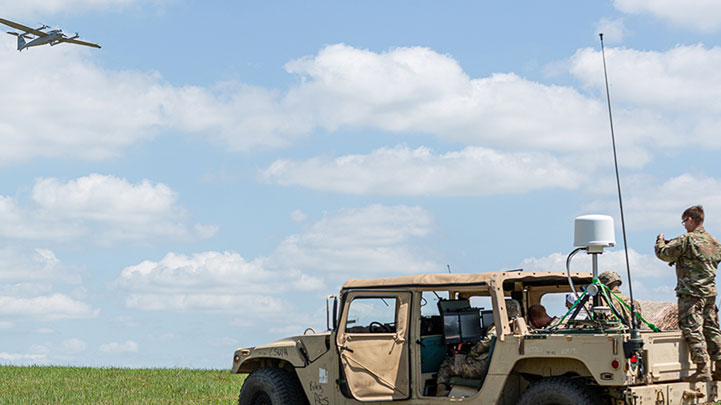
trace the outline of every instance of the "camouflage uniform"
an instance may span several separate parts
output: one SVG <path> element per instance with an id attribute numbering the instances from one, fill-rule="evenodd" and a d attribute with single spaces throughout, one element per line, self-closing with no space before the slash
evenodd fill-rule
<path id="1" fill-rule="evenodd" d="M 468 354 L 455 353 L 451 356 L 446 357 L 440 366 L 437 378 L 437 384 L 440 388 L 443 385 L 448 386 L 451 377 L 456 376 L 473 379 L 480 379 L 488 363 L 490 346 L 493 340 L 496 336 L 496 325 L 491 325 L 481 340 L 475 343 Z M 507 314 L 509 321 L 521 315 L 521 307 L 517 300 L 506 300 Z"/>
<path id="2" fill-rule="evenodd" d="M 619 312 L 623 319 L 628 322 L 629 327 L 632 326 L 632 316 L 631 309 L 625 305 L 631 306 L 631 299 L 621 292 L 619 288 L 622 282 L 620 276 L 616 273 L 612 271 L 605 271 L 598 276 L 599 281 L 609 288 L 613 294 L 609 294 L 609 296 L 613 305 Z M 639 302 L 634 300 L 635 308 L 637 314 L 642 316 L 642 310 Z"/>
<path id="3" fill-rule="evenodd" d="M 632 319 L 631 309 L 625 306 L 624 303 L 630 306 L 631 304 L 631 299 L 624 294 L 617 288 L 611 290 L 615 296 L 611 295 L 611 299 L 615 308 L 619 311 L 623 319 L 629 322 L 628 323 L 629 327 L 632 326 L 631 317 Z M 638 301 L 634 301 L 636 313 L 641 316 L 643 316 L 641 306 Z"/>
<path id="4" fill-rule="evenodd" d="M 452 376 L 460 376 L 464 378 L 480 379 L 488 361 L 490 347 L 492 340 L 496 335 L 496 328 L 493 324 L 482 339 L 474 345 L 468 354 L 463 354 L 457 353 L 452 356 L 445 358 L 438 371 L 437 384 L 448 384 Z"/>
<path id="5" fill-rule="evenodd" d="M 682 235 L 668 242 L 661 240 L 657 240 L 655 250 L 657 257 L 664 261 L 676 263 L 677 284 L 676 289 L 678 300 L 678 324 L 689 346 L 691 357 L 694 363 L 706 363 L 710 358 L 715 361 L 721 360 L 721 330 L 719 329 L 718 312 L 715 302 L 717 292 L 715 284 L 716 270 L 721 258 L 721 244 L 700 225 L 695 230 Z"/>

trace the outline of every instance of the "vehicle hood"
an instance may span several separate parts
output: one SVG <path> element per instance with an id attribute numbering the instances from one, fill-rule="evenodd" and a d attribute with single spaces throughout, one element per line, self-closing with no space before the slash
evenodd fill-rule
<path id="1" fill-rule="evenodd" d="M 316 360 L 330 349 L 331 341 L 331 332 L 326 332 L 310 335 L 302 335 L 285 338 L 268 344 L 245 348 L 241 347 L 235 350 L 233 361 L 232 373 L 240 373 L 252 371 L 255 367 L 254 364 L 258 363 L 260 359 L 271 359 L 282 360 L 290 363 L 295 367 L 304 367 Z"/>

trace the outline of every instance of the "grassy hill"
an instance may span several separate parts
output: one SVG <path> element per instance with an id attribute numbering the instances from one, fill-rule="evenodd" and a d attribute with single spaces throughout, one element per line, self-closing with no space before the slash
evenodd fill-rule
<path id="1" fill-rule="evenodd" d="M 149 369 L 87 368 L 61 367 L 43 367 L 39 366 L 27 367 L 0 366 L 0 404 L 46 404 L 50 403 L 85 404 L 221 404 L 237 404 L 237 398 L 244 376 L 230 374 L 228 370 Z"/>

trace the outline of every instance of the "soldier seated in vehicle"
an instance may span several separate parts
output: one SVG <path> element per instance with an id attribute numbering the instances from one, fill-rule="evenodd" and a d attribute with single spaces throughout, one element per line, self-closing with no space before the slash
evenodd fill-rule
<path id="1" fill-rule="evenodd" d="M 487 331 L 484 337 L 479 341 L 473 345 L 467 354 L 455 352 L 451 355 L 446 357 L 440 367 L 437 379 L 437 396 L 447 396 L 451 390 L 449 384 L 451 377 L 455 376 L 472 379 L 478 379 L 482 378 L 489 359 L 491 344 L 496 335 L 496 325 L 492 325 Z M 506 301 L 506 307 L 508 319 L 511 323 L 517 317 L 522 316 L 521 307 L 518 301 L 512 299 Z"/>
<path id="2" fill-rule="evenodd" d="M 534 329 L 544 329 L 552 325 L 557 319 L 557 317 L 552 317 L 548 315 L 544 306 L 540 304 L 536 304 L 529 307 L 528 312 L 528 324 Z"/>
<path id="3" fill-rule="evenodd" d="M 619 275 L 612 271 L 605 271 L 598 276 L 598 280 L 607 287 L 608 287 L 612 294 L 609 294 L 614 307 L 619 311 L 622 318 L 629 327 L 632 325 L 631 309 L 626 306 L 631 306 L 631 299 L 622 293 L 619 287 L 621 286 L 622 281 Z M 642 316 L 640 303 L 634 300 L 635 308 L 637 314 Z"/>
<path id="4" fill-rule="evenodd" d="M 569 310 L 573 307 L 573 306 L 577 300 L 576 296 L 573 294 L 566 294 L 565 305 L 568 311 Z M 578 320 L 583 320 L 587 319 L 588 313 L 588 311 L 583 308 L 578 312 L 578 313 L 575 319 Z"/>

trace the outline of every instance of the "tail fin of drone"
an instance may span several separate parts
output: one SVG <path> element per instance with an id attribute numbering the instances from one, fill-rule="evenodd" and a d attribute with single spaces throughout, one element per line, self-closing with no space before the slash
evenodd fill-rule
<path id="1" fill-rule="evenodd" d="M 20 51 L 25 47 L 26 43 L 25 39 L 24 39 L 23 35 L 19 35 L 17 36 L 18 40 L 17 45 L 17 50 Z"/>

